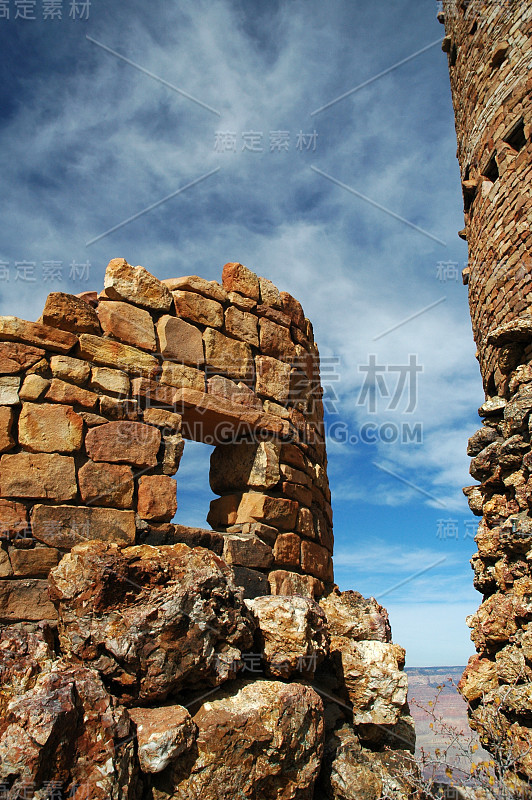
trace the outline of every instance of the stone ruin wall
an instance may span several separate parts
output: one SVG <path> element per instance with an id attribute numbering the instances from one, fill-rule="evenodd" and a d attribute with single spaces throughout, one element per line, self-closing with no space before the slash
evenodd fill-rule
<path id="1" fill-rule="evenodd" d="M 482 517 L 476 538 L 478 551 L 473 557 L 474 585 L 484 598 L 479 610 L 468 620 L 478 655 L 471 659 L 460 685 L 471 706 L 471 723 L 482 732 L 486 723 L 494 730 L 500 724 L 503 738 L 518 759 L 521 773 L 532 779 L 532 706 L 529 699 L 532 686 L 532 464 L 532 255 L 531 250 L 532 186 L 532 5 L 516 0 L 475 0 L 471 2 L 446 1 L 439 20 L 445 23 L 444 51 L 448 54 L 464 203 L 465 229 L 459 234 L 468 241 L 469 259 L 463 278 L 468 287 L 473 330 L 486 399 L 479 411 L 483 427 L 469 440 L 468 453 L 472 458 L 470 473 L 479 483 L 464 490 L 473 513 Z M 494 748 L 497 744 L 489 734 L 483 739 Z"/>
<path id="2" fill-rule="evenodd" d="M 297 300 L 238 263 L 225 265 L 221 285 L 192 276 L 160 282 L 142 267 L 131 268 L 123 259 L 113 259 L 106 270 L 104 292 L 77 297 L 58 292 L 49 295 L 38 324 L 7 316 L 0 318 L 0 508 L 2 547 L 0 551 L 0 619 L 4 621 L 53 619 L 56 613 L 47 596 L 47 573 L 76 543 L 97 538 L 120 543 L 172 544 L 180 542 L 210 548 L 233 567 L 237 583 L 245 588 L 246 596 L 301 593 L 316 598 L 332 585 L 332 514 L 327 477 L 318 353 L 310 324 Z M 219 498 L 212 501 L 207 519 L 212 531 L 171 524 L 177 509 L 176 474 L 186 438 L 216 445 L 211 458 L 210 485 Z"/>

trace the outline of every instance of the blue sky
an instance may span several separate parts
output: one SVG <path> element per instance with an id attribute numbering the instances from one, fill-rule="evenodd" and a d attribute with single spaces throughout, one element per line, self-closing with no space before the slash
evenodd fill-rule
<path id="1" fill-rule="evenodd" d="M 330 478 L 335 516 L 335 572 L 339 587 L 381 597 L 390 614 L 395 640 L 407 648 L 408 666 L 464 664 L 473 651 L 464 617 L 479 605 L 469 565 L 475 523 L 460 489 L 469 482 L 466 440 L 479 426 L 476 411 L 483 397 L 468 313 L 466 289 L 456 277 L 468 259 L 466 245 L 457 236 L 463 217 L 447 62 L 437 42 L 443 35 L 433 0 L 328 0 L 282 0 L 266 3 L 232 0 L 186 3 L 92 0 L 87 19 L 69 17 L 72 0 L 62 0 L 63 19 L 43 19 L 43 0 L 35 0 L 34 19 L 16 19 L 16 0 L 10 0 L 10 18 L 0 18 L 0 57 L 5 76 L 1 88 L 0 156 L 2 160 L 1 312 L 37 319 L 48 291 L 101 288 L 106 264 L 115 256 L 146 267 L 160 278 L 189 274 L 220 280 L 223 263 L 238 260 L 299 298 L 314 326 L 324 365 Z M 178 478 L 179 521 L 203 525 L 211 494 L 206 490 L 209 448 L 188 443 Z M 380 382 L 364 397 L 364 380 L 372 357 Z M 170 195 L 174 196 L 102 238 L 102 234 Z"/>

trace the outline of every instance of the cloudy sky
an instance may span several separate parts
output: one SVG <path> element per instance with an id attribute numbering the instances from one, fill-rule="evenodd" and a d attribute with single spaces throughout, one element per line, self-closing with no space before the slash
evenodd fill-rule
<path id="1" fill-rule="evenodd" d="M 335 517 L 337 583 L 383 600 L 390 613 L 395 640 L 407 648 L 409 666 L 464 664 L 473 650 L 464 618 L 479 605 L 468 561 L 474 550 L 475 521 L 460 490 L 470 482 L 465 442 L 479 425 L 476 410 L 483 399 L 467 307 L 467 293 L 458 277 L 467 259 L 466 245 L 457 236 L 463 220 L 447 62 L 439 43 L 443 35 L 433 0 L 269 0 L 218 0 L 130 2 L 51 0 L 8 0 L 0 5 L 0 58 L 2 62 L 0 149 L 2 164 L 0 267 L 1 312 L 37 319 L 48 291 L 101 288 L 106 264 L 115 256 L 146 267 L 160 278 L 189 274 L 220 280 L 223 263 L 238 260 L 299 298 L 314 326 L 322 357 L 326 391 L 329 468 Z M 203 525 L 211 495 L 206 490 L 209 448 L 189 443 L 178 478 L 179 521 Z"/>

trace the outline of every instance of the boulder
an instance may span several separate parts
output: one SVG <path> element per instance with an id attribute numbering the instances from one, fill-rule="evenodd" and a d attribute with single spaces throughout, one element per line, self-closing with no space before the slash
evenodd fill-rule
<path id="1" fill-rule="evenodd" d="M 333 592 L 320 600 L 320 605 L 326 615 L 330 634 L 336 636 L 341 636 L 356 640 L 373 640 L 383 642 L 391 642 L 391 631 L 387 611 L 373 598 L 365 599 L 360 593 L 352 591 L 340 592 L 336 587 Z"/>
<path id="2" fill-rule="evenodd" d="M 124 300 L 156 312 L 166 312 L 172 307 L 172 297 L 169 289 L 147 270 L 141 266 L 134 267 L 128 264 L 125 259 L 117 258 L 110 261 L 107 267 L 104 280 L 105 294 L 113 300 Z"/>
<path id="3" fill-rule="evenodd" d="M 142 771 L 146 773 L 158 773 L 165 769 L 169 764 L 191 748 L 195 741 L 197 731 L 197 727 L 188 711 L 180 705 L 152 708 L 129 708 L 129 714 L 136 726 L 136 732 L 139 760 Z"/>

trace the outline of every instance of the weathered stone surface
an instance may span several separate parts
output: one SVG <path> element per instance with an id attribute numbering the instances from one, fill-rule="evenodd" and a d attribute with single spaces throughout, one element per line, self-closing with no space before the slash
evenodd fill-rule
<path id="1" fill-rule="evenodd" d="M 131 375 L 139 375 L 150 378 L 159 372 L 159 363 L 155 357 L 137 348 L 106 338 L 93 336 L 88 334 L 80 335 L 79 350 L 81 357 L 98 365 L 120 369 Z"/>
<path id="2" fill-rule="evenodd" d="M 50 546 L 65 549 L 69 549 L 80 543 L 94 539 L 119 543 L 122 545 L 135 543 L 135 519 L 133 510 L 117 510 L 110 508 L 102 508 L 67 505 L 51 506 L 38 504 L 33 507 L 31 515 L 32 532 L 35 539 Z"/>
<path id="3" fill-rule="evenodd" d="M 273 677 L 281 677 L 285 679 L 298 674 L 311 679 L 317 666 L 328 655 L 329 641 L 326 617 L 320 607 L 312 600 L 302 597 L 268 596 L 246 601 L 246 605 L 257 617 L 259 630 L 258 639 L 267 674 Z"/>
<path id="4" fill-rule="evenodd" d="M 3 453 L 9 450 L 14 446 L 15 442 L 12 431 L 14 416 L 13 409 L 9 406 L 0 406 L 0 453 Z"/>
<path id="5" fill-rule="evenodd" d="M 123 399 L 104 395 L 99 398 L 99 403 L 100 413 L 110 420 L 115 421 L 125 420 L 132 421 L 138 421 L 140 416 L 139 405 L 137 399 Z"/>
<path id="6" fill-rule="evenodd" d="M 49 598 L 47 581 L 40 579 L 11 579 L 0 581 L 0 621 L 7 623 L 22 621 L 54 621 L 56 617 L 56 611 Z"/>
<path id="7" fill-rule="evenodd" d="M 272 565 L 273 561 L 272 549 L 253 534 L 242 535 L 238 534 L 226 534 L 224 541 L 223 558 L 226 563 L 230 565 L 234 565 L 266 569 Z"/>
<path id="8" fill-rule="evenodd" d="M 322 595 L 324 590 L 323 584 L 315 578 L 309 575 L 303 575 L 285 570 L 274 570 L 269 572 L 268 579 L 272 595 L 300 595 L 305 597 L 314 598 Z"/>
<path id="9" fill-rule="evenodd" d="M 244 493 L 239 504 L 236 518 L 232 524 L 236 524 L 257 521 L 262 521 L 281 530 L 292 530 L 296 521 L 298 506 L 294 501 L 281 498 L 276 498 L 252 492 Z"/>
<path id="10" fill-rule="evenodd" d="M 19 392 L 19 397 L 21 401 L 31 402 L 35 402 L 43 399 L 50 386 L 50 381 L 37 374 L 30 374 L 25 377 Z"/>
<path id="11" fill-rule="evenodd" d="M 396 723 L 407 698 L 408 683 L 406 674 L 401 670 L 404 663 L 404 651 L 396 645 L 375 641 L 356 641 L 340 636 L 332 635 L 330 647 L 331 652 L 338 650 L 341 654 L 342 670 L 350 701 L 353 705 L 353 720 L 355 724 L 392 725 Z"/>
<path id="12" fill-rule="evenodd" d="M 172 292 L 177 317 L 186 319 L 194 323 L 211 327 L 218 328 L 223 325 L 224 316 L 223 309 L 220 303 L 202 296 L 193 292 L 177 290 Z"/>
<path id="13" fill-rule="evenodd" d="M 251 350 L 248 344 L 231 339 L 212 328 L 207 328 L 203 334 L 203 338 L 205 349 L 205 359 L 212 371 L 219 371 L 231 377 L 238 379 L 252 379 L 254 367 Z"/>
<path id="14" fill-rule="evenodd" d="M 475 655 L 469 658 L 468 664 L 464 672 L 458 685 L 458 689 L 465 698 L 468 703 L 471 703 L 483 697 L 482 696 L 498 686 L 498 680 L 496 666 L 493 661 Z"/>
<path id="15" fill-rule="evenodd" d="M 13 571 L 7 550 L 0 549 L 0 578 L 12 577 Z"/>
<path id="16" fill-rule="evenodd" d="M 300 551 L 301 549 L 301 541 L 299 536 L 294 533 L 285 533 L 279 535 L 276 539 L 273 552 L 276 565 L 299 568 L 301 563 Z"/>
<path id="17" fill-rule="evenodd" d="M 108 264 L 105 275 L 104 284 L 106 295 L 113 300 L 124 300 L 154 311 L 167 312 L 172 306 L 172 297 L 168 288 L 142 266 L 133 267 L 123 259 L 113 259 Z"/>
<path id="18" fill-rule="evenodd" d="M 215 375 L 207 380 L 207 387 L 208 393 L 224 398 L 232 403 L 236 403 L 250 409 L 254 409 L 262 412 L 263 407 L 261 399 L 256 395 L 250 387 L 241 382 L 237 383 L 221 375 Z"/>
<path id="19" fill-rule="evenodd" d="M 242 566 L 234 565 L 231 568 L 233 573 L 234 581 L 236 586 L 242 588 L 242 599 L 251 599 L 269 594 L 269 585 L 267 575 L 257 570 Z"/>
<path id="20" fill-rule="evenodd" d="M 154 425 L 160 428 L 176 433 L 180 431 L 181 429 L 182 420 L 181 415 L 162 409 L 154 408 L 147 408 L 143 413 L 143 419 L 146 424 Z"/>
<path id="21" fill-rule="evenodd" d="M 0 377 L 0 404 L 6 406 L 18 405 L 20 401 L 19 396 L 20 378 L 15 376 L 6 376 L 4 377 Z"/>
<path id="22" fill-rule="evenodd" d="M 82 502 L 86 504 L 123 509 L 129 509 L 133 501 L 134 482 L 131 467 L 122 464 L 95 462 L 89 460 L 78 470 L 78 481 Z"/>
<path id="23" fill-rule="evenodd" d="M 227 302 L 228 298 L 227 293 L 219 283 L 215 281 L 209 281 L 197 276 L 194 275 L 190 276 L 184 276 L 176 278 L 164 279 L 161 282 L 172 292 L 178 290 L 198 293 L 221 303 Z"/>
<path id="24" fill-rule="evenodd" d="M 333 592 L 320 600 L 320 605 L 326 614 L 331 635 L 342 636 L 358 641 L 365 640 L 373 640 L 387 643 L 391 642 L 391 631 L 387 611 L 373 598 L 366 599 L 357 592 L 351 591 L 339 592 L 336 588 Z"/>
<path id="25" fill-rule="evenodd" d="M 317 790 L 322 792 L 324 800 L 375 800 L 381 797 L 383 786 L 382 781 L 371 760 L 366 757 L 359 740 L 352 728 L 347 723 L 339 728 L 330 732 L 326 737 L 322 767 L 318 781 Z"/>
<path id="26" fill-rule="evenodd" d="M 154 708 L 130 708 L 128 712 L 136 727 L 136 734 L 140 767 L 145 773 L 158 773 L 162 771 L 180 756 L 190 750 L 194 744 L 197 733 L 197 727 L 187 709 L 177 705 Z"/>
<path id="27" fill-rule="evenodd" d="M 281 300 L 280 293 L 276 286 L 268 279 L 259 276 L 260 297 L 260 301 L 263 305 L 274 308 L 279 309 L 281 308 Z"/>
<path id="28" fill-rule="evenodd" d="M 20 342 L 60 353 L 67 353 L 77 344 L 77 337 L 70 332 L 59 330 L 53 327 L 23 320 L 12 316 L 0 316 L 0 339 L 10 341 Z"/>
<path id="29" fill-rule="evenodd" d="M 74 499 L 77 493 L 77 486 L 74 459 L 67 456 L 59 456 L 55 454 L 21 452 L 14 454 L 4 454 L 0 460 L 0 495 L 5 498 L 26 498 L 45 499 L 61 502 Z"/>
<path id="30" fill-rule="evenodd" d="M 268 489 L 276 485 L 280 480 L 279 465 L 279 446 L 272 442 L 244 442 L 236 444 L 218 445 L 211 454 L 209 479 L 212 491 L 219 494 L 234 490 L 244 490 L 248 487 Z"/>
<path id="31" fill-rule="evenodd" d="M 172 476 L 177 472 L 184 450 L 184 440 L 180 434 L 174 434 L 166 435 L 163 436 L 163 447 L 164 449 L 161 464 L 162 474 Z"/>
<path id="32" fill-rule="evenodd" d="M 98 316 L 104 334 L 127 344 L 149 351 L 155 351 L 156 347 L 155 330 L 151 314 L 147 311 L 127 303 L 116 301 L 101 301 L 98 306 Z"/>
<path id="33" fill-rule="evenodd" d="M 295 326 L 303 330 L 305 329 L 305 316 L 301 304 L 291 295 L 287 292 L 283 291 L 280 294 L 282 311 L 289 316 Z"/>
<path id="34" fill-rule="evenodd" d="M 11 701 L 33 688 L 40 673 L 49 671 L 55 658 L 53 635 L 49 626 L 45 623 L 39 624 L 29 623 L 0 626 L 0 663 L 2 667 L 0 671 L 0 719 L 5 720 L 8 706 Z"/>
<path id="35" fill-rule="evenodd" d="M 26 507 L 21 503 L 16 502 L 5 499 L 0 499 L 0 539 L 23 538 L 24 534 L 28 528 L 28 524 Z"/>
<path id="36" fill-rule="evenodd" d="M 138 513 L 142 519 L 157 521 L 171 521 L 177 510 L 177 499 L 176 495 L 177 487 L 176 481 L 172 478 L 164 475 L 145 476 L 140 477 L 138 485 Z"/>
<path id="37" fill-rule="evenodd" d="M 74 333 L 87 333 L 99 335 L 100 331 L 100 325 L 95 311 L 89 304 L 74 295 L 61 292 L 54 292 L 49 294 L 46 300 L 42 316 L 42 323 L 49 326 Z"/>
<path id="38" fill-rule="evenodd" d="M 229 303 L 237 308 L 242 311 L 251 312 L 249 311 L 254 311 L 257 305 L 257 301 L 249 297 L 245 297 L 245 296 L 235 291 L 230 291 L 232 292 L 228 292 L 228 299 Z"/>
<path id="39" fill-rule="evenodd" d="M 75 547 L 51 573 L 49 578 L 51 598 L 57 606 L 59 615 L 59 635 L 63 652 L 84 660 L 112 682 L 114 693 L 128 701 L 155 702 L 184 687 L 215 686 L 234 675 L 234 662 L 240 658 L 242 650 L 251 647 L 254 625 L 232 582 L 229 568 L 214 553 L 198 548 L 193 550 L 182 544 L 157 548 L 145 545 L 121 549 L 115 545 L 92 542 Z"/>
<path id="40" fill-rule="evenodd" d="M 333 578 L 332 564 L 330 556 L 327 549 L 314 542 L 309 542 L 302 539 L 301 548 L 301 567 L 303 571 L 316 577 L 325 582 L 331 582 Z"/>
<path id="41" fill-rule="evenodd" d="M 285 403 L 289 399 L 290 383 L 290 365 L 270 356 L 257 356 L 255 361 L 256 369 L 256 393 L 271 398 L 281 403 Z"/>
<path id="42" fill-rule="evenodd" d="M 53 377 L 81 385 L 85 384 L 89 377 L 90 373 L 90 365 L 82 360 L 63 355 L 55 355 L 50 360 L 50 366 Z"/>
<path id="43" fill-rule="evenodd" d="M 53 378 L 45 394 L 44 399 L 50 402 L 66 405 L 77 405 L 91 411 L 97 408 L 99 399 L 97 394 L 57 378 Z"/>
<path id="44" fill-rule="evenodd" d="M 112 422 L 90 429 L 86 435 L 85 442 L 87 453 L 92 460 L 98 462 L 127 463 L 139 467 L 154 467 L 157 463 L 157 455 L 161 441 L 161 433 L 156 427 L 136 422 Z"/>
<path id="45" fill-rule="evenodd" d="M 194 800 L 200 796 L 204 800 L 231 800 L 246 796 L 263 800 L 310 800 L 319 770 L 323 746 L 323 707 L 321 699 L 311 687 L 274 681 L 254 681 L 246 683 L 239 682 L 207 701 L 193 717 L 198 729 L 196 760 L 179 759 L 166 771 L 155 776 L 154 800 Z"/>
<path id="46" fill-rule="evenodd" d="M 101 391 L 112 395 L 127 396 L 130 390 L 130 382 L 127 374 L 123 371 L 104 367 L 93 366 L 91 370 L 90 388 Z"/>
<path id="47" fill-rule="evenodd" d="M 39 361 L 45 354 L 45 350 L 14 342 L 0 342 L 0 375 L 5 375 L 16 374 L 31 367 Z"/>
<path id="48" fill-rule="evenodd" d="M 225 331 L 228 335 L 245 342 L 252 346 L 259 347 L 258 324 L 256 316 L 250 313 L 242 311 L 232 305 L 225 311 Z"/>
<path id="49" fill-rule="evenodd" d="M 516 620 L 521 618 L 528 619 L 532 613 L 532 590 L 529 577 L 515 581 L 514 592 L 506 594 L 494 594 L 482 603 L 478 610 L 466 620 L 468 626 L 472 628 L 471 638 L 475 644 L 477 652 L 481 653 L 487 648 L 499 645 L 507 641 L 516 633 L 518 625 Z M 525 588 L 529 591 L 524 593 Z"/>
<path id="50" fill-rule="evenodd" d="M 201 392 L 205 392 L 205 373 L 192 367 L 167 361 L 163 361 L 160 382 L 178 388 L 190 388 Z"/>
<path id="51" fill-rule="evenodd" d="M 40 452 L 49 453 L 57 452 L 62 453 L 70 453 L 80 449 L 83 439 L 83 419 L 73 411 L 72 406 L 29 403 L 24 403 L 19 418 L 19 441 L 23 448 L 34 453 Z"/>
<path id="52" fill-rule="evenodd" d="M 231 262 L 224 265 L 222 273 L 222 284 L 225 290 L 229 292 L 237 292 L 258 302 L 260 295 L 259 280 L 256 274 L 240 263 L 235 262 Z"/>
<path id="53" fill-rule="evenodd" d="M 488 343 L 499 347 L 517 341 L 523 342 L 532 341 L 532 315 L 528 314 L 509 321 L 489 332 L 487 336 Z"/>
<path id="54" fill-rule="evenodd" d="M 133 727 L 127 714 L 108 693 L 98 675 L 92 670 L 58 661 L 50 671 L 41 673 L 32 689 L 10 703 L 6 718 L 0 722 L 0 780 L 9 780 L 13 797 L 22 795 L 30 784 L 33 798 L 50 797 L 50 785 L 63 786 L 73 797 L 82 793 L 94 800 L 140 800 L 142 795 L 135 758 Z"/>
<path id="55" fill-rule="evenodd" d="M 37 547 L 30 549 L 24 549 L 10 548 L 9 556 L 12 567 L 13 575 L 20 577 L 46 577 L 51 569 L 57 565 L 61 557 L 61 553 L 56 548 L 50 547 Z"/>
<path id="56" fill-rule="evenodd" d="M 291 339 L 289 330 L 285 327 L 277 324 L 265 318 L 259 320 L 260 340 L 261 353 L 286 362 L 290 362 L 294 361 L 296 355 L 295 346 Z"/>
<path id="57" fill-rule="evenodd" d="M 165 315 L 156 323 L 159 351 L 165 359 L 194 367 L 201 367 L 204 362 L 202 335 L 199 329 L 179 318 Z"/>

